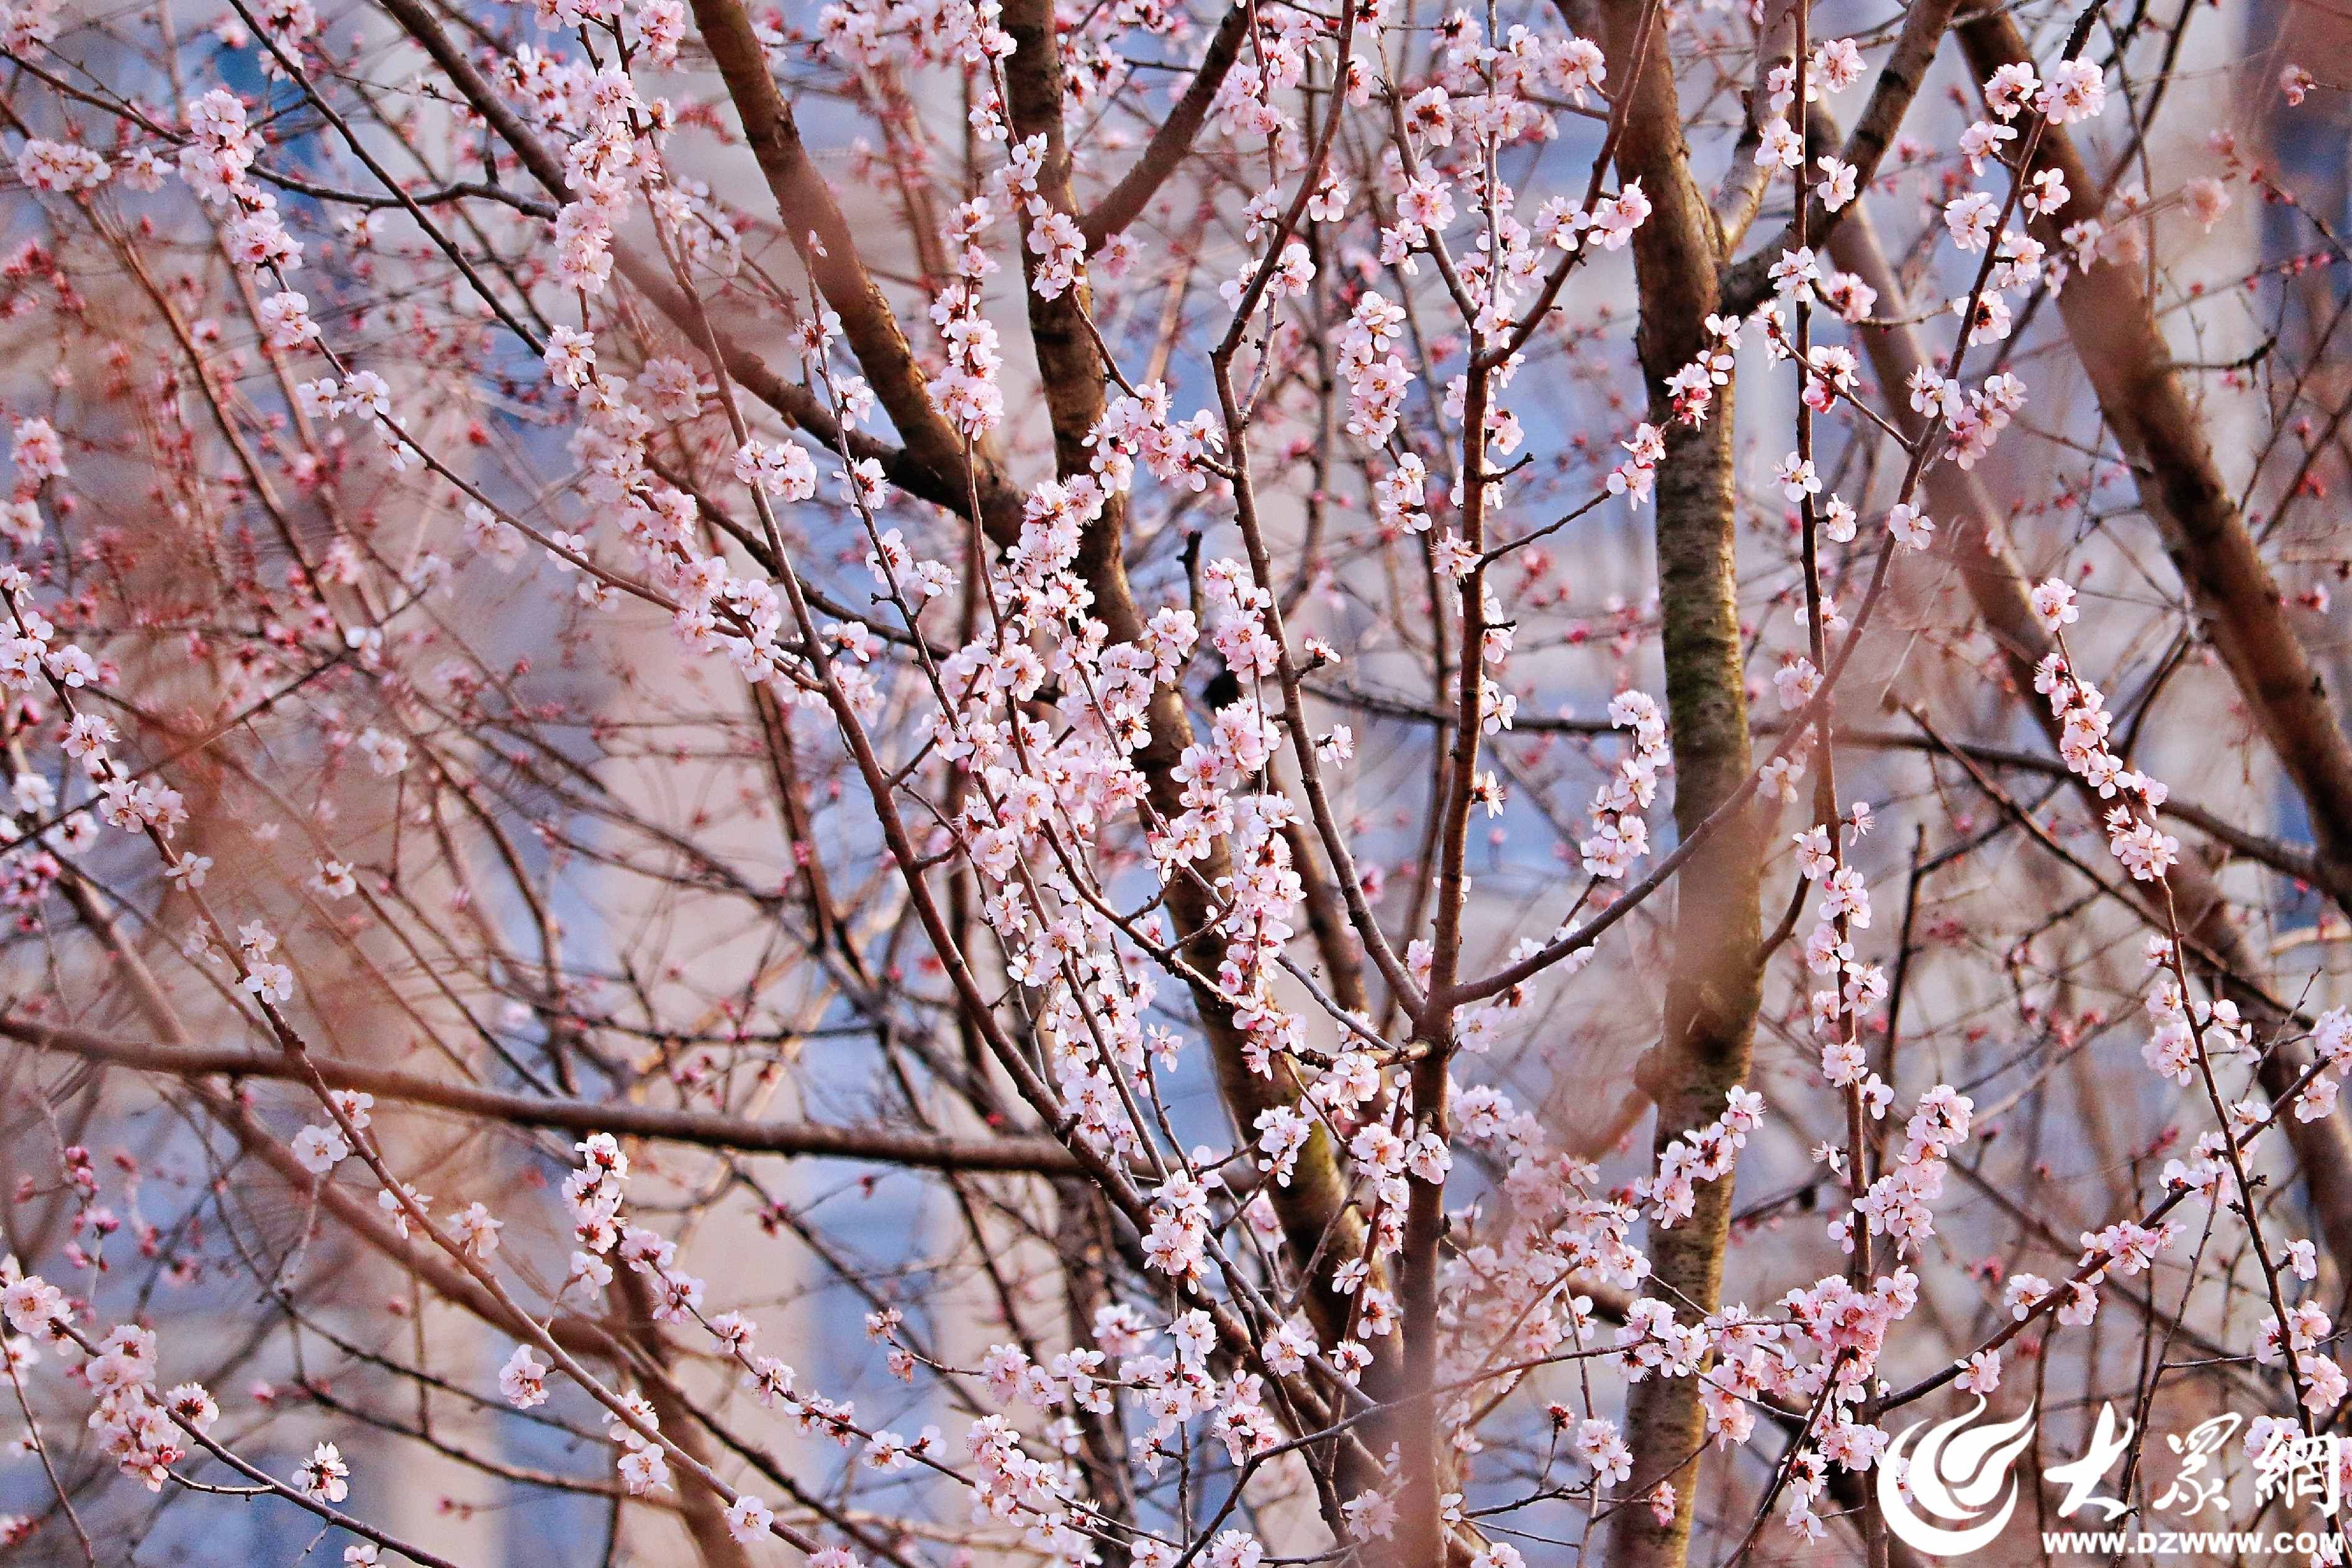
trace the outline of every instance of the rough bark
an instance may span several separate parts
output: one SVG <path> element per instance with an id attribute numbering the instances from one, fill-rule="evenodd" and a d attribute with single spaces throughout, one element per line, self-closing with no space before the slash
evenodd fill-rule
<path id="1" fill-rule="evenodd" d="M 1704 347 L 1706 317 L 1717 309 L 1721 241 L 1705 196 L 1693 178 L 1661 20 L 1654 16 L 1640 77 L 1633 82 L 1616 160 L 1621 181 L 1640 180 L 1654 209 L 1633 239 L 1641 309 L 1637 341 L 1655 423 L 1670 429 L 1657 479 L 1655 532 L 1677 830 L 1687 834 L 1746 781 L 1751 763 L 1737 597 L 1731 387 L 1723 387 L 1706 426 L 1668 425 L 1664 381 Z M 1748 1071 L 1759 994 L 1759 838 L 1745 821 L 1714 835 L 1681 871 L 1662 1039 L 1643 1073 L 1657 1109 L 1656 1146 L 1715 1119 Z M 1610 1527 L 1611 1568 L 1679 1568 L 1687 1555 L 1703 1430 L 1696 1378 L 1651 1378 L 1633 1388 L 1627 1422 L 1636 1489 L 1671 1481 L 1679 1502 L 1664 1523 L 1640 1504 L 1620 1510 Z M 1677 1227 L 1649 1231 L 1653 1293 L 1691 1318 L 1719 1304 L 1733 1183 L 1728 1179 L 1700 1186 L 1696 1212 Z M 1645 11 L 1640 0 L 1604 0 L 1601 9 L 1612 81 L 1628 78 Z"/>

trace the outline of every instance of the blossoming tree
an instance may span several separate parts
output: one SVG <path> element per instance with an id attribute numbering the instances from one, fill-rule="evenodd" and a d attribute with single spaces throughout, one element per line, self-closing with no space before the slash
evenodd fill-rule
<path id="1" fill-rule="evenodd" d="M 2265 149 L 2338 93 L 2319 73 L 2238 53 L 2218 11 L 1574 0 L 1447 10 L 1401 0 L 376 0 L 75 8 L 8 0 L 0 601 L 7 956 L 9 1540 L 54 1563 L 141 1561 L 164 1520 L 254 1514 L 273 1560 L 480 1562 L 476 1510 L 590 1508 L 608 1562 L 1409 1565 L 1909 1558 L 1883 1511 L 1909 1493 L 1893 1433 L 1976 1401 L 2132 1411 L 2114 1507 L 2167 1509 L 2166 1422 L 2236 1413 L 2242 1465 L 2343 1414 L 2330 1312 L 2352 1277 L 2351 1025 L 2336 976 L 2352 899 L 2352 779 L 2326 582 L 2352 563 L 2326 497 L 2344 469 L 2339 215 L 2301 202 Z"/>

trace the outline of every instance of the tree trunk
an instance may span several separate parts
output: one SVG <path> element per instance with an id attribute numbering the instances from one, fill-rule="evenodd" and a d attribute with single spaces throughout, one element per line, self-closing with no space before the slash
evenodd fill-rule
<path id="1" fill-rule="evenodd" d="M 1656 484 L 1656 549 L 1677 829 L 1687 835 L 1744 783 L 1751 768 L 1736 566 L 1731 387 L 1722 387 L 1706 426 L 1670 425 L 1664 382 L 1706 345 L 1706 318 L 1717 308 L 1721 243 L 1711 212 L 1690 172 L 1662 19 L 1654 19 L 1615 159 L 1621 181 L 1639 179 L 1654 210 L 1633 237 L 1640 299 L 1639 347 L 1654 422 L 1669 430 Z M 1747 1078 L 1759 998 L 1760 839 L 1751 821 L 1726 823 L 1680 872 L 1662 1040 L 1643 1071 L 1657 1108 L 1656 1147 L 1718 1117 L 1728 1092 Z M 1636 1490 L 1671 1482 L 1677 1503 L 1664 1522 L 1638 1502 L 1614 1515 L 1608 1560 L 1612 1568 L 1679 1568 L 1687 1555 L 1703 1430 L 1697 1379 L 1653 1377 L 1632 1390 L 1627 1430 Z M 1728 1178 L 1700 1187 L 1694 1215 L 1671 1229 L 1650 1229 L 1651 1292 L 1693 1320 L 1719 1303 L 1734 1182 Z M 1628 80 L 1644 9 L 1640 0 L 1606 0 L 1601 7 L 1612 81 Z"/>

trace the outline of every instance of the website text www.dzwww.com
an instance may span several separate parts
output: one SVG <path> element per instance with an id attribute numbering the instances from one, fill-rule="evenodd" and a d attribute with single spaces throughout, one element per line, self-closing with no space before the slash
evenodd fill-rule
<path id="1" fill-rule="evenodd" d="M 2260 1554 L 2336 1563 L 2341 1561 L 2341 1539 L 2332 1532 L 2311 1531 L 2050 1531 L 2041 1534 L 2044 1554 L 2053 1557 L 2076 1556 L 2110 1557 L 2122 1552 L 2145 1557 L 2185 1556 L 2200 1557 Z"/>

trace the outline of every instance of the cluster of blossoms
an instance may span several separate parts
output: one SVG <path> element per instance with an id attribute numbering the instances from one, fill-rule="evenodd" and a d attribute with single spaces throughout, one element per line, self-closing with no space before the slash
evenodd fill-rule
<path id="1" fill-rule="evenodd" d="M 1739 317 L 1710 314 L 1705 324 L 1711 342 L 1699 357 L 1678 369 L 1667 379 L 1666 390 L 1675 419 L 1695 427 L 1704 424 L 1711 410 L 1717 389 L 1731 384 L 1743 323 Z"/>
<path id="2" fill-rule="evenodd" d="M 614 1137 L 597 1133 L 574 1146 L 583 1161 L 564 1181 L 562 1191 L 578 1244 L 559 1296 L 600 1291 L 614 1279 L 609 1254 L 648 1280 L 652 1315 L 657 1322 L 677 1323 L 698 1320 L 703 1282 L 675 1270 L 675 1245 L 655 1231 L 625 1225 L 622 1213 L 631 1163 Z M 670 1485 L 668 1458 L 659 1436 L 659 1414 L 643 1394 L 631 1393 L 612 1401 L 605 1412 L 607 1437 L 614 1446 L 620 1481 L 632 1495 L 646 1495 Z M 519 1408 L 530 1408 L 546 1400 L 548 1367 L 526 1345 L 519 1346 L 499 1375 L 501 1392 Z M 750 1515 L 730 1515 L 730 1530 Z"/>
<path id="3" fill-rule="evenodd" d="M 1938 1084 L 1921 1098 L 1906 1127 L 1904 1144 L 1897 1160 L 1854 1203 L 1854 1211 L 1866 1222 L 1871 1234 L 1890 1237 L 1899 1256 L 1911 1254 L 1934 1234 L 1934 1205 L 1941 1198 L 1949 1151 L 1969 1137 L 1973 1102 L 1947 1085 Z M 1832 1235 L 1851 1249 L 1850 1221 L 1842 1218 L 1832 1225 Z"/>
<path id="4" fill-rule="evenodd" d="M 614 69 L 583 79 L 575 67 L 563 84 L 569 90 L 551 94 L 548 83 L 535 84 L 534 99 L 562 113 L 558 124 L 569 133 L 564 174 L 574 197 L 560 209 L 555 225 L 555 268 L 564 286 L 593 298 L 606 289 L 614 263 L 611 249 L 614 232 L 630 216 L 638 183 L 638 121 L 645 110 L 627 75 Z"/>
<path id="5" fill-rule="evenodd" d="M 1415 377 L 1396 350 L 1402 344 L 1406 318 L 1402 308 L 1375 289 L 1366 289 L 1357 300 L 1339 339 L 1339 369 L 1349 388 L 1348 434 L 1370 446 L 1378 449 L 1389 442 Z"/>
<path id="6" fill-rule="evenodd" d="M 160 1355 L 155 1333 L 131 1323 L 118 1326 L 93 1345 L 73 1330 L 76 1309 L 61 1291 L 37 1275 L 25 1274 L 13 1255 L 0 1265 L 0 1311 L 18 1337 L 4 1348 L 17 1376 L 39 1360 L 38 1345 L 80 1358 L 71 1375 L 95 1399 L 87 1423 L 103 1450 L 123 1474 L 159 1492 L 175 1466 L 188 1456 L 191 1433 L 200 1438 L 210 1432 L 221 1412 L 204 1385 L 192 1382 L 159 1390 Z M 332 1445 L 320 1445 L 322 1453 L 333 1457 Z M 309 1490 L 308 1470 L 297 1481 Z"/>
<path id="7" fill-rule="evenodd" d="M 16 167 L 18 180 L 33 189 L 64 194 L 100 185 L 111 177 L 112 168 L 103 156 L 81 145 L 29 138 L 18 153 Z"/>
<path id="8" fill-rule="evenodd" d="M 1845 862 L 1842 850 L 1847 833 L 1857 840 L 1869 831 L 1873 821 L 1865 806 L 1858 802 L 1843 820 L 1826 827 L 1818 825 L 1793 836 L 1801 875 L 1819 893 L 1816 921 L 1804 944 L 1801 956 L 1809 972 L 1830 979 L 1830 988 L 1811 993 L 1808 1007 L 1815 1031 L 1825 1037 L 1822 1061 L 1822 1076 L 1835 1088 L 1859 1088 L 1865 1101 L 1883 1108 L 1888 1090 L 1867 1068 L 1854 1025 L 1884 1002 L 1888 985 L 1882 967 L 1856 957 L 1851 934 L 1871 927 L 1872 913 L 1867 882 L 1859 869 Z"/>
<path id="9" fill-rule="evenodd" d="M 172 1415 L 181 1412 L 197 1432 L 207 1430 L 219 1411 L 200 1385 L 187 1384 L 163 1395 L 155 1387 L 159 1370 L 156 1336 L 150 1331 L 124 1324 L 111 1331 L 80 1366 L 80 1375 L 97 1400 L 88 1424 L 123 1474 L 143 1482 L 152 1490 L 160 1490 L 171 1467 L 185 1457 L 188 1444 Z M 11 1323 L 23 1331 L 25 1323 L 12 1308 Z M 37 1278 L 26 1282 L 37 1290 Z"/>
<path id="10" fill-rule="evenodd" d="M 1718 1446 L 1743 1443 L 1752 1433 L 1759 1405 L 1817 1411 L 1805 1445 L 1790 1457 L 1782 1515 L 1793 1533 L 1818 1540 L 1827 1529 L 1816 1507 L 1828 1487 L 1832 1465 L 1856 1473 L 1870 1469 L 1887 1447 L 1887 1433 L 1863 1418 L 1860 1408 L 1874 1388 L 1878 1361 L 1892 1326 L 1910 1313 L 1918 1301 L 1919 1281 L 1908 1268 L 1898 1267 L 1862 1287 L 1841 1275 L 1786 1293 L 1774 1318 L 1759 1318 L 1741 1307 L 1726 1307 L 1696 1325 L 1679 1322 L 1667 1304 L 1648 1297 L 1633 1302 L 1617 1336 L 1617 1358 L 1626 1376 L 1635 1381 L 1659 1376 L 1700 1378 L 1699 1405 L 1707 1435 Z M 1631 1476 L 1626 1455 L 1612 1424 L 1589 1418 L 1577 1428 L 1576 1448 L 1594 1469 L 1594 1485 L 1621 1483 Z M 1670 1483 L 1659 1483 L 1643 1500 L 1663 1521 L 1683 1506 Z"/>
<path id="11" fill-rule="evenodd" d="M 2323 1014 L 2315 1022 L 2311 1040 L 2320 1070 L 2312 1077 L 2294 1103 L 2294 1113 L 2300 1121 L 2316 1121 L 2335 1113 L 2344 1078 L 2352 1069 L 2352 1011 L 2338 1008 Z"/>
<path id="12" fill-rule="evenodd" d="M 1655 1172 L 1635 1184 L 1635 1197 L 1650 1206 L 1651 1218 L 1661 1228 L 1669 1228 L 1694 1214 L 1698 1183 L 1719 1181 L 1731 1173 L 1749 1134 L 1761 1123 L 1764 1104 L 1761 1095 L 1736 1086 L 1727 1092 L 1726 1108 L 1706 1126 L 1675 1140 L 1659 1152 Z"/>
<path id="13" fill-rule="evenodd" d="M 2161 943 L 2144 1005 L 2151 1027 L 2142 1052 L 2149 1069 L 2179 1084 L 2189 1085 L 2197 1075 L 2200 1058 L 2221 1059 L 2253 1051 L 2251 1034 L 2234 1002 L 2223 998 L 2207 1001 L 2183 995 L 2171 963 L 2170 944 Z"/>
<path id="14" fill-rule="evenodd" d="M 304 246 L 287 231 L 275 195 L 250 173 L 263 144 L 249 124 L 245 106 L 234 93 L 216 88 L 187 104 L 184 110 L 191 139 L 180 154 L 179 170 L 187 185 L 212 208 L 226 216 L 224 234 L 231 259 L 240 266 L 282 281 L 303 265 Z M 275 337 L 306 340 L 307 303 L 295 295 L 279 298 L 274 308 Z"/>
<path id="15" fill-rule="evenodd" d="M 1260 32 L 1254 56 L 1238 62 L 1221 83 L 1210 112 L 1219 130 L 1239 145 L 1253 147 L 1296 147 L 1302 130 L 1297 116 L 1285 105 L 1284 96 L 1305 80 L 1308 63 L 1318 52 L 1321 30 L 1311 17 L 1294 15 L 1270 16 Z M 1372 80 L 1359 66 L 1351 70 L 1348 85 L 1351 105 L 1368 101 Z"/>
<path id="16" fill-rule="evenodd" d="M 2330 1341 L 2333 1326 L 2329 1314 L 2315 1302 L 2306 1300 L 2290 1308 L 2284 1326 L 2275 1315 L 2265 1316 L 2259 1324 L 2253 1354 L 2257 1364 L 2275 1365 L 2291 1351 L 2301 1384 L 2303 1403 L 2315 1416 L 2326 1416 L 2340 1404 L 2352 1385 L 2336 1362 L 2321 1349 Z"/>
<path id="17" fill-rule="evenodd" d="M 1669 760 L 1664 718 L 1654 698 L 1638 690 L 1626 690 L 1612 698 L 1608 712 L 1612 727 L 1631 730 L 1633 745 L 1596 792 L 1591 808 L 1592 833 L 1580 844 L 1584 870 L 1592 876 L 1621 881 L 1648 849 L 1647 810 L 1654 800 L 1659 775 Z"/>
<path id="18" fill-rule="evenodd" d="M 2169 793 L 2162 781 L 2126 766 L 2106 742 L 2114 723 L 2099 688 L 2076 674 L 2063 644 L 2043 658 L 2035 673 L 2035 685 L 2063 726 L 2059 749 L 2064 764 L 2102 799 L 2116 800 L 2105 818 L 2112 852 L 2135 881 L 2160 881 L 2179 857 L 2179 842 L 2158 828 L 2154 816 Z M 2054 631 L 2078 617 L 2073 589 L 2053 579 L 2035 589 L 2035 612 Z"/>
<path id="19" fill-rule="evenodd" d="M 1039 190 L 1037 179 L 1049 152 L 1045 137 L 1033 135 L 1013 147 L 1001 176 L 1005 202 L 1026 220 L 1025 246 L 1029 256 L 1029 287 L 1037 298 L 1047 300 L 1056 299 L 1077 287 L 1087 261 L 1084 235 L 1075 216 L 1050 203 Z"/>
<path id="20" fill-rule="evenodd" d="M 991 197 L 983 195 L 956 205 L 941 236 L 957 277 L 932 301 L 929 313 L 945 353 L 945 362 L 928 382 L 928 390 L 950 424 L 962 435 L 976 440 L 986 435 L 1003 418 L 1004 402 L 999 377 L 1002 367 L 996 329 L 981 308 L 984 281 L 999 266 L 983 243 L 985 232 L 995 218 Z"/>
<path id="21" fill-rule="evenodd" d="M 1972 468 L 1990 453 L 1997 438 L 2024 406 L 2027 397 L 2026 384 L 2015 374 L 2003 371 L 1989 376 L 1978 389 L 1962 389 L 1933 369 L 1922 366 L 1911 376 L 1908 388 L 1912 410 L 1938 421 L 1947 432 L 1948 457 L 1963 469 Z M 1917 549 L 1921 544 L 1906 538 L 1903 542 Z"/>
<path id="22" fill-rule="evenodd" d="M 2011 1275 L 2004 1289 L 2004 1301 L 2013 1318 L 2021 1321 L 2042 1310 L 2053 1310 L 2056 1321 L 2063 1326 L 2086 1326 L 2095 1319 L 2099 1302 L 2097 1289 L 2110 1272 L 2129 1277 L 2145 1271 L 2179 1239 L 2179 1229 L 2168 1222 L 2151 1227 L 2126 1219 L 2080 1238 L 2084 1249 L 2075 1276 L 2056 1283 L 2030 1273 Z"/>
<path id="23" fill-rule="evenodd" d="M 1759 1394 L 1821 1408 L 1814 1442 L 1792 1458 L 1782 1515 L 1793 1533 L 1816 1541 L 1827 1531 L 1817 1507 L 1829 1487 L 1832 1465 L 1856 1474 L 1871 1469 L 1888 1448 L 1888 1433 L 1861 1417 L 1860 1406 L 1873 1389 L 1879 1359 L 1893 1324 L 1908 1316 L 1919 1301 L 1919 1281 L 1908 1267 L 1897 1267 L 1861 1287 L 1841 1275 L 1825 1278 L 1809 1289 L 1791 1291 L 1780 1303 L 1790 1322 L 1776 1333 L 1750 1321 L 1736 1319 L 1715 1333 L 1731 1338 L 1731 1349 L 1701 1399 L 1718 1441 L 1726 1432 L 1744 1433 L 1754 1418 L 1752 1399 Z"/>
<path id="24" fill-rule="evenodd" d="M 1028 1453 L 1018 1430 L 1001 1415 L 990 1415 L 974 1423 L 968 1438 L 972 1462 L 972 1512 L 975 1522 L 1018 1521 L 1025 1524 L 1024 1542 L 1054 1561 L 1083 1560 L 1092 1552 L 1091 1543 L 1073 1521 L 1074 1500 L 1080 1491 L 1067 1465 Z"/>

